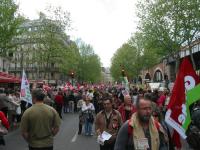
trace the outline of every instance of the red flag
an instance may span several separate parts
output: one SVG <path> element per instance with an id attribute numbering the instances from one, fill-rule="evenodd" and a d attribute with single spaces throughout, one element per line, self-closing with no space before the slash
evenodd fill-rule
<path id="1" fill-rule="evenodd" d="M 173 88 L 172 93 L 168 107 L 168 110 L 165 117 L 165 121 L 172 127 L 175 129 L 175 130 L 173 137 L 174 141 L 175 139 L 175 143 L 177 147 L 177 148 L 181 148 L 180 138 L 179 135 L 183 138 L 184 139 L 186 138 L 185 131 L 183 127 L 181 126 L 183 125 L 186 118 L 187 113 L 186 112 L 186 104 L 185 106 L 186 98 L 186 92 L 191 89 L 195 87 L 199 82 L 200 84 L 200 80 L 195 71 L 188 57 L 187 57 L 185 58 L 184 58 L 180 66 L 175 83 Z M 176 132 L 180 133 L 178 134 L 180 135 L 177 134 Z"/>

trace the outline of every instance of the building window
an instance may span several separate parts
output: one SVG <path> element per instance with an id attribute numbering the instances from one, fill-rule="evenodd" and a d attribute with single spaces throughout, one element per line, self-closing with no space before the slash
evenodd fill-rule
<path id="1" fill-rule="evenodd" d="M 54 78 L 54 73 L 51 73 L 51 78 Z"/>
<path id="2" fill-rule="evenodd" d="M 163 79 L 162 74 L 160 70 L 156 70 L 155 74 L 154 75 L 154 82 L 161 82 Z"/>

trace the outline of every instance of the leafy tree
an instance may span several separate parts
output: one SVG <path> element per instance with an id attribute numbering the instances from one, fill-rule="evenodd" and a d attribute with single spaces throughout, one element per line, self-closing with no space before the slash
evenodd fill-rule
<path id="1" fill-rule="evenodd" d="M 199 33 L 199 19 L 200 21 L 199 14 L 199 8 L 200 4 L 199 1 L 194 0 L 190 1 L 186 0 L 171 0 L 167 1 L 163 0 L 151 0 L 149 1 L 141 1 L 138 5 L 138 16 L 140 19 L 139 30 L 143 33 L 147 40 L 148 45 L 153 49 L 157 49 L 157 53 L 163 55 L 161 56 L 168 55 L 173 55 L 179 51 L 181 46 L 185 44 L 189 45 L 190 52 L 191 50 L 191 45 L 195 38 Z"/>
<path id="2" fill-rule="evenodd" d="M 39 39 L 38 43 L 41 43 L 43 48 L 43 64 L 47 69 L 45 72 L 45 77 L 47 73 L 48 76 L 49 75 L 48 71 L 52 65 L 57 64 L 62 64 L 63 62 L 63 57 L 65 57 L 67 55 L 69 43 L 70 43 L 68 36 L 65 33 L 65 31 L 66 27 L 70 25 L 69 20 L 69 13 L 65 12 L 63 12 L 61 8 L 49 8 L 49 16 L 46 15 L 42 13 L 40 13 L 40 19 L 42 26 L 40 27 L 42 27 L 39 31 L 41 32 L 40 35 L 43 36 Z"/>
<path id="3" fill-rule="evenodd" d="M 78 75 L 78 79 L 81 81 L 88 82 L 96 82 L 100 81 L 101 77 L 101 64 L 100 59 L 98 55 L 94 53 L 94 51 L 91 45 L 87 44 L 82 41 L 78 41 L 80 42 L 77 45 L 79 46 L 80 56 L 81 56 L 79 62 L 79 67 L 77 75 Z"/>
<path id="4" fill-rule="evenodd" d="M 23 43 L 18 43 L 19 47 L 24 47 L 22 48 L 21 49 L 21 54 L 26 55 L 21 64 L 22 67 L 25 67 L 24 65 L 25 63 L 27 67 L 32 64 L 37 68 L 37 74 L 38 72 L 37 78 L 39 78 L 39 73 L 40 71 L 44 72 L 44 76 L 41 78 L 48 78 L 49 80 L 50 72 L 49 74 L 50 69 L 55 69 L 60 72 L 65 72 L 63 65 L 66 65 L 65 61 L 66 57 L 72 55 L 69 53 L 73 51 L 69 48 L 73 47 L 72 41 L 68 38 L 70 37 L 65 34 L 66 29 L 70 26 L 69 20 L 69 13 L 62 11 L 61 8 L 49 8 L 48 16 L 40 11 L 39 16 L 41 17 L 37 20 L 28 21 L 21 27 L 25 29 L 26 29 L 24 33 L 23 31 L 23 36 L 20 37 L 18 41 L 23 40 Z M 28 50 L 28 55 L 25 54 Z M 22 37 L 26 37 L 25 39 Z"/>
<path id="5" fill-rule="evenodd" d="M 119 80 L 121 76 L 121 70 L 124 69 L 126 73 L 127 76 L 131 79 L 132 79 L 138 75 L 137 64 L 138 66 L 137 59 L 138 52 L 136 48 L 136 47 L 129 45 L 131 44 L 126 43 L 124 44 L 123 44 L 121 48 L 118 49 L 112 58 L 111 67 L 111 73 L 113 77 L 115 80 Z"/>
<path id="6" fill-rule="evenodd" d="M 1 0 L 0 3 L 0 55 L 6 57 L 7 55 L 8 50 L 12 48 L 14 46 L 12 42 L 13 38 L 19 34 L 18 29 L 23 20 L 22 16 L 21 18 L 20 16 L 17 11 L 18 11 L 18 7 L 14 2 L 13 0 Z"/>
<path id="7" fill-rule="evenodd" d="M 70 28 L 70 17 L 68 12 L 64 12 L 61 8 L 54 8 L 50 7 L 46 14 L 42 12 L 39 13 L 39 19 L 35 20 L 26 20 L 24 24 L 19 27 L 24 30 L 20 36 L 15 37 L 15 41 L 18 46 L 15 53 L 20 54 L 20 63 L 21 69 L 23 68 L 27 69 L 31 66 L 36 68 L 37 74 L 37 78 L 41 77 L 42 78 L 50 78 L 50 70 L 54 69 L 55 71 L 67 74 L 66 73 L 66 70 L 69 70 L 69 63 L 76 59 L 70 56 L 75 56 L 78 51 L 75 43 L 70 40 L 69 36 L 65 34 L 66 29 Z M 43 76 L 39 76 L 40 72 L 44 72 Z M 16 58 L 15 63 L 19 63 Z"/>
<path id="8" fill-rule="evenodd" d="M 21 17 L 18 13 L 18 7 L 14 2 L 13 0 L 1 0 L 0 3 L 0 56 L 4 57 L 5 58 L 9 58 L 10 54 L 12 54 L 12 51 L 11 51 L 13 47 L 16 47 L 15 43 L 13 43 L 13 37 L 14 37 L 20 34 L 20 32 L 18 29 L 19 25 L 23 22 L 23 17 Z M 3 63 L 3 70 L 5 69 L 4 62 Z"/>
<path id="9" fill-rule="evenodd" d="M 64 54 L 62 58 L 62 63 L 60 63 L 61 73 L 62 71 L 65 75 L 69 75 L 69 73 L 73 71 L 73 72 L 77 73 L 79 68 L 79 65 L 81 57 L 79 52 L 79 48 L 77 46 L 75 42 L 71 41 L 65 52 L 65 56 Z"/>
<path id="10" fill-rule="evenodd" d="M 159 62 L 161 54 L 159 54 L 157 48 L 153 48 L 153 44 L 151 47 L 151 45 L 148 41 L 148 40 L 144 35 L 144 34 L 140 32 L 136 32 L 131 38 L 128 42 L 131 45 L 135 47 L 137 51 L 135 61 L 137 65 L 135 65 L 135 69 L 137 70 L 137 75 L 139 75 L 141 70 L 143 69 L 147 69 L 151 67 L 157 63 Z"/>

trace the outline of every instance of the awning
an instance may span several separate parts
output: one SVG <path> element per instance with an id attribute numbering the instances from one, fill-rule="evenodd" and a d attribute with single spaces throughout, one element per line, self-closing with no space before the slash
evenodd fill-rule
<path id="1" fill-rule="evenodd" d="M 0 83 L 20 83 L 21 81 L 21 79 L 19 78 L 9 74 L 5 72 L 0 72 Z"/>

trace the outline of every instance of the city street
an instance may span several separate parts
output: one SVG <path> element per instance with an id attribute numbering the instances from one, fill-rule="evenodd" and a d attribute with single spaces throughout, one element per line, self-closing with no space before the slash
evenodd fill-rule
<path id="1" fill-rule="evenodd" d="M 97 150 L 99 149 L 98 145 L 96 141 L 96 137 L 95 136 L 91 137 L 87 137 L 83 135 L 79 135 L 77 134 L 78 122 L 78 116 L 76 113 L 75 115 L 69 114 L 65 114 L 67 115 L 63 115 L 63 119 L 60 131 L 56 137 L 55 138 L 54 150 Z M 21 137 L 19 129 L 10 133 L 6 136 L 5 135 L 6 145 L 5 147 L 0 146 L 0 150 L 28 150 L 27 144 L 26 143 L 22 137 Z"/>

